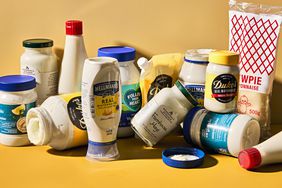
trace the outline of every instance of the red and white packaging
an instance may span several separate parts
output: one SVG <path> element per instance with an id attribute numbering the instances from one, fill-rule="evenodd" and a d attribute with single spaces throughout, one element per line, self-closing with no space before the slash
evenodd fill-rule
<path id="1" fill-rule="evenodd" d="M 282 22 L 282 7 L 274 7 L 248 3 L 240 3 L 232 0 L 230 1 L 229 22 L 229 50 L 240 53 L 240 82 L 239 87 L 237 108 L 239 113 L 247 114 L 259 120 L 262 130 L 261 138 L 265 139 L 270 136 L 270 106 L 269 106 L 273 84 L 274 76 L 276 65 L 277 43 L 280 30 L 280 26 Z"/>

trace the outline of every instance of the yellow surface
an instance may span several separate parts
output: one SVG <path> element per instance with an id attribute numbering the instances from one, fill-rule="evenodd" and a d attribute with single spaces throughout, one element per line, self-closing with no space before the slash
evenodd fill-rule
<path id="1" fill-rule="evenodd" d="M 139 56 L 149 57 L 159 53 L 184 52 L 188 49 L 197 48 L 204 48 L 227 49 L 228 45 L 228 0 L 177 0 L 173 1 L 161 0 L 142 0 L 138 1 L 126 0 L 53 0 L 46 1 L 38 0 L 1 0 L 0 13 L 1 28 L 0 33 L 0 75 L 19 73 L 19 58 L 23 52 L 22 41 L 29 38 L 42 37 L 53 39 L 55 44 L 54 48 L 58 56 L 62 58 L 65 36 L 64 22 L 68 19 L 82 19 L 84 23 L 84 32 L 86 48 L 89 56 L 95 56 L 98 47 L 109 45 L 129 45 L 136 48 Z M 145 149 L 141 141 L 130 139 L 120 140 L 118 144 L 120 149 L 121 159 L 117 161 L 105 163 L 92 163 L 84 159 L 86 148 L 75 149 L 63 152 L 56 152 L 48 147 L 37 147 L 33 146 L 17 148 L 0 146 L 0 188 L 12 187 L 61 188 L 78 187 L 82 188 L 91 187 L 111 188 L 120 187 L 140 187 L 144 188 L 157 187 L 167 187 L 171 188 L 178 187 L 188 188 L 205 187 L 282 187 L 282 166 L 278 165 L 261 169 L 263 172 L 249 172 L 239 167 L 236 158 L 219 155 L 209 156 L 202 168 L 184 170 L 171 168 L 163 164 L 161 160 L 161 150 L 168 147 L 185 145 L 181 137 L 174 138 L 170 137 L 163 141 L 158 149 Z M 279 43 L 276 78 L 274 85 L 272 116 L 272 122 L 282 122 L 281 110 L 282 102 L 281 98 L 282 88 L 282 37 L 280 37 Z M 249 1 L 282 6 L 282 0 L 247 0 Z"/>
<path id="2" fill-rule="evenodd" d="M 164 164 L 161 159 L 161 151 L 166 148 L 177 146 L 187 146 L 184 141 L 182 136 L 178 133 L 168 137 L 154 148 L 145 147 L 142 141 L 132 138 L 119 140 L 118 145 L 121 156 L 119 160 L 111 162 L 92 162 L 87 160 L 84 156 L 86 152 L 86 147 L 85 147 L 58 152 L 46 146 L 10 147 L 0 146 L 0 171 L 1 187 L 44 188 L 80 187 L 81 188 L 95 187 L 100 188 L 112 188 L 116 187 L 133 188 L 145 188 L 158 187 L 165 188 L 188 187 L 194 188 L 199 187 L 205 187 L 209 188 L 214 187 L 226 187 L 273 188 L 275 187 L 280 188 L 282 185 L 282 164 L 275 165 L 261 168 L 254 172 L 245 170 L 240 167 L 236 158 L 220 155 L 207 155 L 204 163 L 201 167 L 192 169 L 178 169 L 169 167 Z M 275 132 L 282 129 L 276 126 Z"/>
<path id="3" fill-rule="evenodd" d="M 153 55 L 161 53 L 170 53 L 179 52 L 184 53 L 187 49 L 202 48 L 228 49 L 228 0 L 176 0 L 172 1 L 166 0 L 58 0 L 26 0 L 22 1 L 18 0 L 1 0 L 0 13 L 0 21 L 1 25 L 0 34 L 0 39 L 1 43 L 0 48 L 0 75 L 19 73 L 19 60 L 20 56 L 23 52 L 22 41 L 29 38 L 42 37 L 49 38 L 54 40 L 54 48 L 58 57 L 62 57 L 65 39 L 65 31 L 64 24 L 67 19 L 83 19 L 85 43 L 87 52 L 90 57 L 96 56 L 98 47 L 110 45 L 129 45 L 136 48 L 139 56 L 145 56 L 149 58 Z M 280 93 L 282 93 L 282 37 L 280 37 L 279 42 L 276 77 L 274 84 L 273 102 L 272 109 L 272 121 L 276 123 L 282 123 L 282 117 L 280 114 L 282 103 L 280 99 Z M 282 6 L 282 0 L 245 0 L 251 2 L 271 5 Z"/>

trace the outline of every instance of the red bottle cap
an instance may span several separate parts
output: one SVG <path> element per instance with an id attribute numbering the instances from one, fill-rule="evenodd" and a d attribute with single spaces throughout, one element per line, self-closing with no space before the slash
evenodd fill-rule
<path id="1" fill-rule="evenodd" d="M 239 162 L 241 166 L 242 167 L 246 169 L 252 169 L 259 166 L 261 163 L 261 155 L 259 151 L 255 148 L 251 148 L 244 150 L 239 153 L 238 158 Z"/>
<path id="2" fill-rule="evenodd" d="M 69 35 L 82 35 L 83 32 L 82 27 L 82 21 L 76 20 L 68 20 L 68 22 L 67 20 L 65 24 L 66 26 L 66 34 Z"/>

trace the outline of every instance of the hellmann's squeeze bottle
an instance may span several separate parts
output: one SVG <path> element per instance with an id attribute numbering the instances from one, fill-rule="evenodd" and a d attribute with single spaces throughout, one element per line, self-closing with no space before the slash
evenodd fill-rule
<path id="1" fill-rule="evenodd" d="M 281 146 L 282 140 L 282 131 L 281 131 L 267 140 L 251 148 L 244 150 L 239 153 L 238 159 L 241 166 L 246 169 L 253 169 L 264 165 L 276 163 L 281 163 L 282 161 L 282 144 Z"/>

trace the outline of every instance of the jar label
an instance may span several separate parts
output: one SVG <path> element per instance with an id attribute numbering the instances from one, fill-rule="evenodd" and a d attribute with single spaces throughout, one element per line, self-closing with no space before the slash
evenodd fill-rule
<path id="1" fill-rule="evenodd" d="M 77 96 L 77 97 L 72 98 L 68 101 L 67 108 L 70 119 L 74 126 L 81 130 L 86 130 L 86 125 L 83 116 L 82 109 L 81 96 Z"/>
<path id="2" fill-rule="evenodd" d="M 230 155 L 229 151 L 228 150 L 228 135 L 229 129 L 231 125 L 234 120 L 238 115 L 239 114 L 220 114 L 212 112 L 208 112 L 206 116 L 204 118 L 201 125 L 201 133 L 200 138 L 202 146 L 203 146 L 210 150 L 220 153 Z"/>
<path id="3" fill-rule="evenodd" d="M 196 99 L 199 105 L 203 106 L 204 102 L 204 98 L 205 86 L 204 84 L 190 83 L 186 83 L 185 85 L 185 89 L 186 88 L 188 92 L 190 92 L 192 96 Z"/>
<path id="4" fill-rule="evenodd" d="M 210 99 L 214 99 L 219 102 L 224 103 L 228 103 L 237 99 L 238 85 L 238 78 L 231 74 L 222 74 L 218 75 L 214 74 L 207 74 L 206 89 L 205 93 L 206 91 L 205 97 Z"/>
<path id="5" fill-rule="evenodd" d="M 119 112 L 119 107 L 120 109 L 119 102 L 119 82 L 117 81 L 107 81 L 109 82 L 104 82 L 96 84 L 93 87 L 94 101 L 94 111 L 93 113 L 97 116 L 107 116 L 111 118 L 110 116 Z"/>
<path id="6" fill-rule="evenodd" d="M 168 87 L 172 87 L 172 77 L 168 75 L 163 74 L 158 76 L 157 76 L 153 82 L 152 83 L 147 94 L 147 100 L 149 101 L 162 89 Z"/>
<path id="7" fill-rule="evenodd" d="M 36 102 L 32 102 L 32 103 L 25 104 L 13 105 L 0 104 L 0 134 L 15 135 L 27 134 L 26 128 L 25 117 L 28 111 L 32 108 L 36 107 Z"/>
<path id="8" fill-rule="evenodd" d="M 26 66 L 21 66 L 21 73 L 22 75 L 26 75 L 33 76 L 36 80 L 37 84 L 36 89 L 38 96 L 38 101 L 37 99 L 38 104 L 41 104 L 46 99 L 51 96 L 53 96 L 57 94 L 58 82 L 58 73 L 57 71 L 51 72 L 40 72 L 36 69 L 34 67 L 28 66 L 24 65 Z"/>
<path id="9" fill-rule="evenodd" d="M 55 107 L 54 110 L 50 110 L 50 112 L 49 112 L 52 117 L 53 123 L 57 125 L 63 124 L 66 123 L 71 125 L 70 130 L 72 130 L 72 138 L 71 142 L 68 143 L 67 148 L 75 147 L 77 146 L 86 145 L 88 140 L 85 121 L 84 120 L 82 113 L 81 95 L 80 91 L 75 93 L 61 95 L 57 96 L 60 97 L 65 103 L 65 104 L 58 101 L 58 103 Z M 64 118 L 60 117 L 63 115 L 67 117 Z"/>
<path id="10" fill-rule="evenodd" d="M 142 104 L 141 92 L 140 87 L 138 82 L 137 84 L 125 85 L 122 86 L 122 113 L 120 122 L 119 126 L 122 127 L 128 127 L 131 125 L 130 122 L 131 120 L 134 116 L 140 109 Z"/>
<path id="11" fill-rule="evenodd" d="M 159 106 L 155 101 L 151 101 L 143 108 L 142 109 L 142 113 L 144 113 L 144 118 L 147 118 L 139 121 L 143 122 L 143 124 L 138 129 L 140 134 L 147 138 L 148 139 L 153 143 L 157 142 L 170 132 L 177 126 L 178 118 L 178 114 L 172 110 L 169 106 L 161 105 Z"/>

